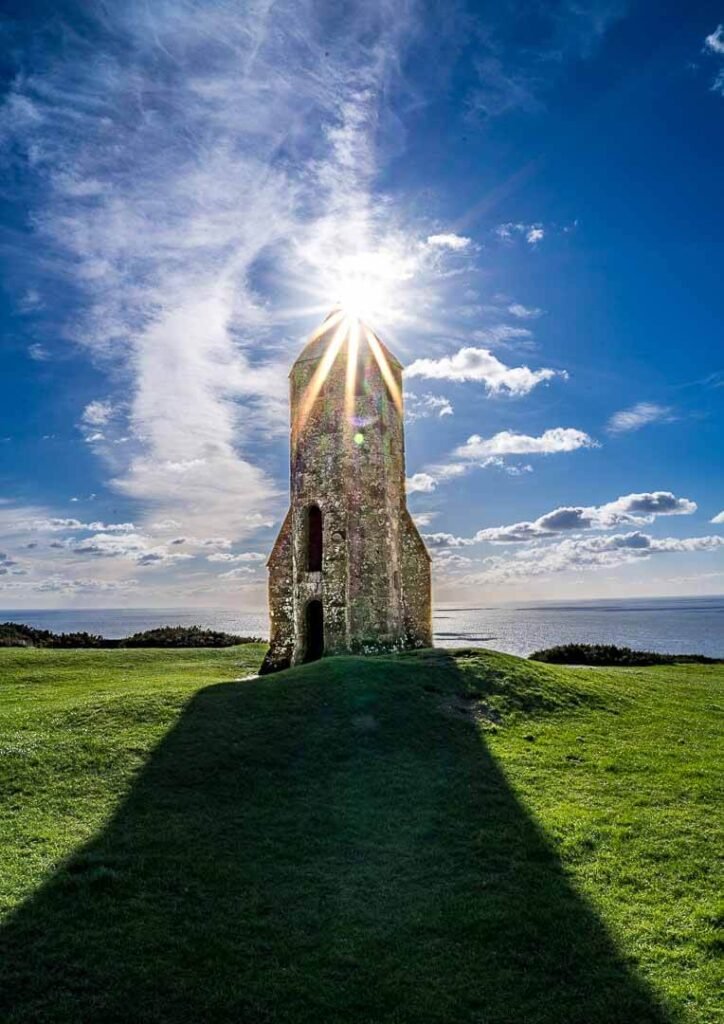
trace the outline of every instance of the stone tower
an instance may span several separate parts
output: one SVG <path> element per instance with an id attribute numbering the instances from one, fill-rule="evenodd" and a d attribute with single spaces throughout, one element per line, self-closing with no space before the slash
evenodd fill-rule
<path id="1" fill-rule="evenodd" d="M 370 652 L 432 646 L 430 557 L 406 506 L 401 364 L 364 324 L 338 310 L 328 316 L 296 360 L 290 374 L 291 433 L 290 472 L 291 504 L 269 558 L 270 647 L 261 672 L 270 672 L 329 654 Z"/>

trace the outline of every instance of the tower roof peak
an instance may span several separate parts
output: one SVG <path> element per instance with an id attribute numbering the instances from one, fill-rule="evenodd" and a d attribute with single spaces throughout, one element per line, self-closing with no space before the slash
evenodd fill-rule
<path id="1" fill-rule="evenodd" d="M 341 305 L 337 305 L 330 310 L 317 329 L 313 331 L 302 350 L 295 361 L 294 365 L 304 362 L 315 361 L 320 358 L 336 336 L 338 331 L 342 331 L 346 336 L 356 326 L 359 331 L 359 345 L 368 345 L 368 335 L 371 334 L 383 351 L 389 362 L 403 369 L 402 364 L 387 347 L 372 328 L 360 317 L 345 311 Z"/>

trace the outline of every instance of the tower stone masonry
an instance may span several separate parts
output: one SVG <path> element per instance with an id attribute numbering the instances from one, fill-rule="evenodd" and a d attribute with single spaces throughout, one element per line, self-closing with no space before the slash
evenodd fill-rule
<path id="1" fill-rule="evenodd" d="M 297 358 L 290 373 L 291 438 L 290 449 L 290 507 L 269 558 L 270 647 L 261 671 L 270 672 L 326 655 L 408 649 L 432 646 L 430 557 L 406 506 L 401 364 L 364 324 L 337 311 L 330 314 Z"/>

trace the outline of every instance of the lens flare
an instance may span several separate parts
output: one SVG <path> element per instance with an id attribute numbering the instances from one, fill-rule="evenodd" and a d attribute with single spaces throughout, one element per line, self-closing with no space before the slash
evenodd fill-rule
<path id="1" fill-rule="evenodd" d="M 382 346 L 375 334 L 359 317 L 343 310 L 339 309 L 333 312 L 310 338 L 311 343 L 327 332 L 334 332 L 302 397 L 294 427 L 297 434 L 302 431 L 324 384 L 345 343 L 347 350 L 344 393 L 344 414 L 346 423 L 356 428 L 355 405 L 357 394 L 357 379 L 360 354 L 360 338 L 363 336 L 376 362 L 397 411 L 402 415 L 403 409 L 402 396 L 399 385 Z M 356 432 L 353 437 L 354 442 L 359 445 L 365 441 L 362 432 Z"/>

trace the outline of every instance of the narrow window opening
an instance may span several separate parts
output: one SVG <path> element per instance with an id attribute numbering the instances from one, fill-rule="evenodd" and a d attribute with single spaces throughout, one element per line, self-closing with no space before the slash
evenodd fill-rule
<path id="1" fill-rule="evenodd" d="M 324 650 L 324 633 L 323 610 L 322 602 L 316 599 L 311 601 L 307 604 L 305 613 L 306 623 L 305 650 L 304 661 L 309 663 L 322 657 Z"/>
<path id="2" fill-rule="evenodd" d="M 323 545 L 323 528 L 321 511 L 317 505 L 310 505 L 307 514 L 307 570 L 311 572 L 318 572 L 322 570 Z"/>

